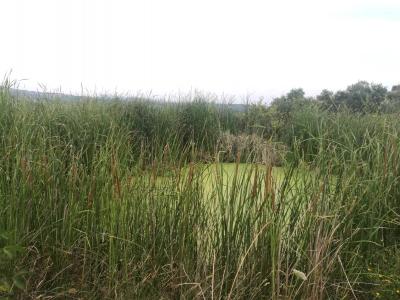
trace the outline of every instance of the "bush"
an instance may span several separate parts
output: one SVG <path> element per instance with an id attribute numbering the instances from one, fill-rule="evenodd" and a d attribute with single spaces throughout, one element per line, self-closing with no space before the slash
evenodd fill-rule
<path id="1" fill-rule="evenodd" d="M 277 166 L 282 165 L 286 152 L 286 150 L 283 144 L 273 142 L 265 139 L 255 134 L 245 134 L 233 135 L 228 132 L 224 132 L 220 137 L 218 143 L 218 151 L 222 156 L 222 161 L 227 162 L 234 162 L 239 160 L 241 162 L 249 162 L 265 164 Z"/>

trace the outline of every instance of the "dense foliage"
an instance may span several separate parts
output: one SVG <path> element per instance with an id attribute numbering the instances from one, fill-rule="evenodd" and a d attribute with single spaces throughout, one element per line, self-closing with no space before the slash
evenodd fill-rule
<path id="1" fill-rule="evenodd" d="M 38 99 L 34 101 L 11 95 L 8 81 L 0 90 L 0 296 L 27 299 L 244 299 L 366 299 L 375 298 L 396 299 L 400 293 L 400 155 L 399 88 L 394 86 L 390 92 L 381 86 L 360 82 L 337 94 L 325 91 L 315 98 L 307 98 L 300 88 L 276 99 L 267 107 L 261 103 L 249 105 L 241 112 L 197 96 L 189 101 L 160 103 L 142 99 L 133 101 L 90 99 L 71 101 Z M 236 161 L 227 173 L 223 161 Z"/>

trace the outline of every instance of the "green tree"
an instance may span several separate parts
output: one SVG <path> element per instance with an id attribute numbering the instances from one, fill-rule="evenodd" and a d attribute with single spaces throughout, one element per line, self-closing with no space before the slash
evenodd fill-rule
<path id="1" fill-rule="evenodd" d="M 251 104 L 248 108 L 245 115 L 245 119 L 246 129 L 248 133 L 254 133 L 264 137 L 270 137 L 272 134 L 272 127 L 271 116 L 266 106 L 260 101 L 256 104 Z"/>
<path id="2" fill-rule="evenodd" d="M 398 112 L 400 111 L 400 85 L 394 85 L 391 89 L 391 90 L 387 95 L 387 100 L 385 103 L 385 112 L 389 113 Z"/>
<path id="3" fill-rule="evenodd" d="M 293 121 L 294 114 L 298 111 L 303 110 L 315 104 L 317 102 L 310 98 L 305 97 L 304 89 L 299 88 L 297 89 L 293 89 L 285 95 L 278 98 L 274 99 L 269 109 L 269 111 L 272 117 L 272 122 L 274 131 L 281 140 L 285 136 L 290 135 L 290 127 Z"/>
<path id="4" fill-rule="evenodd" d="M 274 99 L 270 107 L 274 107 L 280 119 L 285 122 L 289 121 L 291 117 L 292 112 L 299 109 L 303 108 L 311 103 L 311 98 L 306 98 L 304 90 L 300 88 L 296 88 L 298 89 L 293 89 L 288 93 L 284 96 Z"/>
<path id="5" fill-rule="evenodd" d="M 334 92 L 325 89 L 321 91 L 321 92 L 316 98 L 318 102 L 324 110 L 325 109 L 331 111 L 336 111 L 337 109 L 336 105 L 335 100 Z"/>
<path id="6" fill-rule="evenodd" d="M 377 112 L 381 110 L 381 107 L 385 100 L 387 95 L 387 89 L 381 84 L 371 84 L 366 81 L 360 81 L 356 83 L 347 87 L 346 91 L 339 91 L 335 94 L 334 99 L 334 105 L 336 109 L 344 106 L 348 107 L 351 111 L 356 112 L 361 112 L 365 113 L 370 112 Z"/>
<path id="7" fill-rule="evenodd" d="M 398 85 L 394 85 L 391 90 L 388 94 L 388 97 L 389 101 L 393 102 L 398 103 L 400 102 L 400 84 Z"/>

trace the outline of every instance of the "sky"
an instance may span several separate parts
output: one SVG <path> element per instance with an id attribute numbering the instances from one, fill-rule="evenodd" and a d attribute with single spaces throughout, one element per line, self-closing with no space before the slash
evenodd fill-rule
<path id="1" fill-rule="evenodd" d="M 294 88 L 303 88 L 307 95 L 316 95 L 324 88 L 336 91 L 360 80 L 383 84 L 388 87 L 400 83 L 400 1 L 390 0 L 281 0 L 277 1 L 245 0 L 241 1 L 229 0 L 142 0 L 138 1 L 120 0 L 0 0 L 0 76 L 11 72 L 12 79 L 19 80 L 20 87 L 25 89 L 73 92 L 136 94 L 143 93 L 157 96 L 186 93 L 196 91 L 270 99 L 283 94 Z"/>

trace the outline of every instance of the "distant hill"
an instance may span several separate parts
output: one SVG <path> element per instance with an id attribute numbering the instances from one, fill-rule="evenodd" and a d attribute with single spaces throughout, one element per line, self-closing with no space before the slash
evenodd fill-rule
<path id="1" fill-rule="evenodd" d="M 15 96 L 31 99 L 51 99 L 72 100 L 79 100 L 83 97 L 74 95 L 61 93 L 49 92 L 45 92 L 33 91 L 17 89 L 10 89 L 11 94 Z"/>
<path id="2" fill-rule="evenodd" d="M 10 89 L 11 94 L 15 96 L 33 100 L 38 99 L 50 99 L 48 100 L 54 99 L 66 101 L 77 101 L 81 100 L 85 98 L 84 96 L 80 96 L 69 94 L 53 92 L 44 92 L 34 91 L 19 89 L 14 89 Z M 226 103 L 214 103 L 218 108 L 223 107 L 227 107 L 232 110 L 238 112 L 243 112 L 247 110 L 248 104 Z M 168 102 L 154 100 L 153 98 L 148 100 L 154 103 L 160 105 L 167 103 Z M 109 96 L 98 96 L 97 99 L 110 100 L 115 97 Z M 133 97 L 118 97 L 122 99 L 134 101 L 140 99 Z M 140 100 L 144 100 L 142 97 Z"/>

